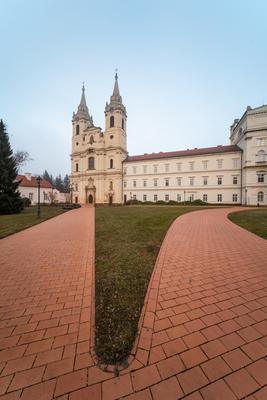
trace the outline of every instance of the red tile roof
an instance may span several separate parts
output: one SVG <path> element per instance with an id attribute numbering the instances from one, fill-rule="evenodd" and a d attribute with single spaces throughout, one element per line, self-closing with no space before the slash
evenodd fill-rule
<path id="1" fill-rule="evenodd" d="M 228 145 L 226 146 L 221 146 L 205 148 L 199 148 L 183 150 L 181 151 L 163 152 L 148 154 L 139 155 L 133 156 L 128 156 L 125 160 L 125 162 L 131 162 L 145 160 L 151 160 L 155 159 L 168 158 L 186 156 L 207 155 L 211 154 L 231 152 L 242 151 L 238 146 L 234 145 Z"/>
<path id="2" fill-rule="evenodd" d="M 21 181 L 19 185 L 19 186 L 30 187 L 38 187 L 36 177 L 33 176 L 32 175 L 30 180 L 24 175 L 18 175 L 16 179 L 16 181 Z M 40 183 L 40 187 L 43 188 L 51 188 L 52 190 L 52 185 L 46 180 L 42 179 Z"/>

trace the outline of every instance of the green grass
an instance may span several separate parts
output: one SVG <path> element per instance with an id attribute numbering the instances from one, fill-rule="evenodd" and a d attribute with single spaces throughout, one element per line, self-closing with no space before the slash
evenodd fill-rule
<path id="1" fill-rule="evenodd" d="M 59 206 L 41 206 L 41 218 L 37 218 L 37 210 L 36 206 L 26 208 L 19 214 L 4 215 L 0 215 L 0 239 L 9 235 L 15 233 L 32 226 L 51 218 L 64 212 Z"/>
<path id="2" fill-rule="evenodd" d="M 132 207 L 102 208 L 96 208 L 96 331 L 95 350 L 100 362 L 107 364 L 116 364 L 123 363 L 130 353 L 136 336 L 139 318 L 150 278 L 161 244 L 168 229 L 173 220 L 184 213 L 205 208 L 206 207 L 142 206 L 130 206 Z"/>
<path id="3" fill-rule="evenodd" d="M 236 212 L 229 214 L 229 219 L 233 222 L 237 224 L 245 229 L 254 233 L 262 238 L 267 239 L 267 209 L 266 208 L 262 209 L 256 209 Z"/>

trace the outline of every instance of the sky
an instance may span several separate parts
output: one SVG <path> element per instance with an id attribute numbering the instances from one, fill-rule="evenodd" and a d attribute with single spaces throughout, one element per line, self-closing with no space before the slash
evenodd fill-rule
<path id="1" fill-rule="evenodd" d="M 96 125 L 104 128 L 104 106 L 112 93 L 114 82 L 114 70 L 118 69 L 120 91 L 128 113 L 128 153 L 132 155 L 154 152 L 229 144 L 229 128 L 235 118 L 240 118 L 248 105 L 255 107 L 267 104 L 267 0 L 226 0 L 222 1 L 196 0 L 112 0 L 108 1 L 72 0 L 0 0 L 0 116 L 7 125 L 13 150 L 28 151 L 33 160 L 23 167 L 23 172 L 42 173 L 45 169 L 54 175 L 70 173 L 71 136 L 72 132 L 71 118 L 80 101 L 82 81 L 85 81 L 87 105 Z"/>

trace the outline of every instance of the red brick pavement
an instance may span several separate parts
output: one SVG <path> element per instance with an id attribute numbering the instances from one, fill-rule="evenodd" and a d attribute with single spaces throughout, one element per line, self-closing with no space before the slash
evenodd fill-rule
<path id="1" fill-rule="evenodd" d="M 58 399 L 63 400 L 109 400 L 122 398 L 130 400 L 184 399 L 191 400 L 229 400 L 242 399 L 267 400 L 267 242 L 231 223 L 226 217 L 229 210 L 205 210 L 184 215 L 175 221 L 164 240 L 151 280 L 140 321 L 140 333 L 136 341 L 130 366 L 117 377 L 101 370 L 95 365 L 90 352 L 94 330 L 94 282 L 93 278 L 94 234 L 94 211 L 91 207 L 73 211 L 0 241 L 0 400 Z"/>

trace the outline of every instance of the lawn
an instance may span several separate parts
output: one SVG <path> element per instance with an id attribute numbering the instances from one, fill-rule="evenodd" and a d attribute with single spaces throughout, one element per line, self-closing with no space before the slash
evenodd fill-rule
<path id="1" fill-rule="evenodd" d="M 22 230 L 51 218 L 64 212 L 61 207 L 57 206 L 41 206 L 41 218 L 37 218 L 37 210 L 36 206 L 26 208 L 19 214 L 4 215 L 0 215 L 0 239 L 4 237 Z"/>
<path id="2" fill-rule="evenodd" d="M 229 219 L 233 222 L 237 224 L 247 230 L 248 230 L 265 239 L 267 239 L 267 208 L 261 209 L 257 209 L 241 211 L 229 214 Z"/>
<path id="3" fill-rule="evenodd" d="M 175 218 L 187 212 L 207 208 L 194 206 L 183 207 L 171 206 L 128 206 L 130 207 L 96 208 L 96 306 L 96 331 L 95 350 L 100 362 L 114 364 L 123 363 L 130 353 L 136 336 L 139 319 L 149 281 L 161 244 L 170 225 Z"/>

